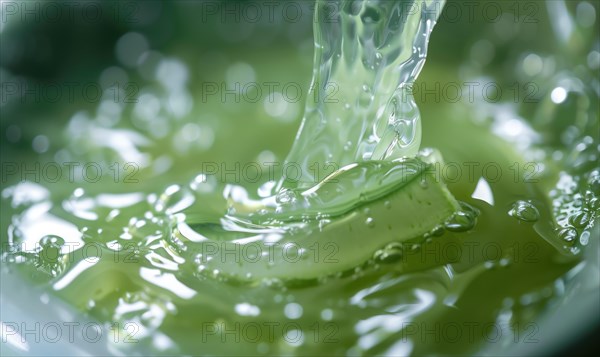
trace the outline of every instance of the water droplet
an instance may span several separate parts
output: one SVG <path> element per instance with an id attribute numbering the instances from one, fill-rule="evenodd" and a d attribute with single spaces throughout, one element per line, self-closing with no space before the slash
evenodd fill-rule
<path id="1" fill-rule="evenodd" d="M 477 208 L 465 202 L 459 202 L 460 206 L 461 207 L 463 211 L 471 213 L 472 215 L 477 216 L 480 214 L 480 210 Z"/>
<path id="2" fill-rule="evenodd" d="M 374 7 L 366 7 L 362 14 L 361 15 L 361 19 L 364 24 L 368 24 L 378 22 L 380 19 L 380 15 L 378 9 Z"/>
<path id="3" fill-rule="evenodd" d="M 190 182 L 189 187 L 194 191 L 200 193 L 210 193 L 214 191 L 217 185 L 216 179 L 213 175 L 199 174 Z"/>
<path id="4" fill-rule="evenodd" d="M 287 318 L 292 319 L 298 319 L 302 316 L 303 312 L 303 308 L 300 304 L 296 303 L 288 303 L 284 308 L 284 313 Z"/>
<path id="5" fill-rule="evenodd" d="M 48 150 L 50 146 L 50 142 L 48 138 L 44 135 L 38 135 L 33 139 L 32 144 L 34 150 L 38 153 L 44 153 Z"/>
<path id="6" fill-rule="evenodd" d="M 445 224 L 445 228 L 449 231 L 456 232 L 462 232 L 467 231 L 473 228 L 476 222 L 476 218 L 471 212 L 459 211 L 452 216 Z"/>
<path id="7" fill-rule="evenodd" d="M 600 193 L 600 172 L 596 171 L 595 171 L 590 174 L 590 175 L 588 179 L 588 183 L 590 188 L 593 192 Z"/>
<path id="8" fill-rule="evenodd" d="M 573 228 L 572 227 L 568 227 L 563 229 L 559 232 L 559 237 L 565 241 L 570 243 L 575 241 L 577 239 L 578 235 L 577 231 Z"/>
<path id="9" fill-rule="evenodd" d="M 596 198 L 592 198 L 588 203 L 589 208 L 593 210 L 597 210 L 600 209 L 600 199 Z"/>
<path id="10" fill-rule="evenodd" d="M 49 235 L 42 237 L 39 242 L 42 247 L 43 248 L 52 247 L 56 248 L 60 248 L 65 242 L 63 238 L 55 235 Z"/>
<path id="11" fill-rule="evenodd" d="M 587 231 L 583 231 L 580 236 L 580 241 L 581 245 L 585 246 L 588 245 L 590 236 L 591 234 L 590 232 L 586 230 Z"/>
<path id="12" fill-rule="evenodd" d="M 510 264 L 510 260 L 506 258 L 501 258 L 503 259 L 500 259 L 499 263 L 501 267 L 506 267 Z"/>
<path id="13" fill-rule="evenodd" d="M 63 259 L 63 255 L 61 252 L 61 248 L 65 242 L 63 238 L 53 235 L 46 235 L 39 242 L 41 249 L 39 252 L 35 265 L 39 270 L 44 272 L 53 277 L 57 277 L 59 275 L 65 270 L 67 261 Z"/>
<path id="14" fill-rule="evenodd" d="M 73 197 L 78 198 L 83 196 L 85 192 L 83 188 L 76 188 L 73 193 Z"/>
<path id="15" fill-rule="evenodd" d="M 235 305 L 235 310 L 238 315 L 243 316 L 258 316 L 260 313 L 260 309 L 258 306 L 247 303 L 241 303 Z"/>
<path id="16" fill-rule="evenodd" d="M 590 218 L 588 213 L 584 211 L 580 211 L 582 212 L 576 213 L 574 214 L 569 217 L 569 223 L 576 227 L 580 228 L 584 227 L 588 223 Z"/>
<path id="17" fill-rule="evenodd" d="M 278 192 L 276 196 L 276 202 L 280 204 L 289 204 L 294 202 L 295 200 L 295 193 L 289 190 L 283 190 L 279 192 Z"/>
<path id="18" fill-rule="evenodd" d="M 50 301 L 50 296 L 46 293 L 44 293 L 40 295 L 40 300 L 42 303 L 47 305 Z"/>
<path id="19" fill-rule="evenodd" d="M 352 149 L 353 147 L 352 143 L 351 141 L 347 141 L 343 148 L 345 150 L 343 151 L 348 151 Z"/>
<path id="20" fill-rule="evenodd" d="M 365 223 L 368 227 L 373 228 L 375 225 L 374 219 L 372 217 L 368 217 L 365 222 Z"/>
<path id="21" fill-rule="evenodd" d="M 333 317 L 333 311 L 330 309 L 325 309 L 321 311 L 321 318 L 326 321 L 331 321 Z"/>
<path id="22" fill-rule="evenodd" d="M 444 227 L 442 225 L 438 225 L 431 230 L 430 235 L 433 236 L 438 237 L 443 235 L 445 231 Z"/>
<path id="23" fill-rule="evenodd" d="M 525 222 L 536 222 L 539 218 L 539 212 L 537 208 L 532 204 L 526 201 L 520 200 L 513 204 L 512 208 L 509 210 L 508 214 L 512 217 Z"/>
<path id="24" fill-rule="evenodd" d="M 164 192 L 160 195 L 154 204 L 154 210 L 158 213 L 164 212 L 168 214 L 172 214 L 181 211 L 186 208 L 190 206 L 194 203 L 195 199 L 189 190 L 178 185 L 172 185 L 167 187 Z"/>
<path id="25" fill-rule="evenodd" d="M 373 94 L 371 93 L 363 87 L 363 91 L 360 94 L 358 98 L 358 106 L 361 107 L 365 107 L 370 105 L 374 98 Z"/>

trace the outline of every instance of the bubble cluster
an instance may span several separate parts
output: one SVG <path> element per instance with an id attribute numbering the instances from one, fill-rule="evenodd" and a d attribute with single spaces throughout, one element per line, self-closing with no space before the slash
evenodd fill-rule
<path id="1" fill-rule="evenodd" d="M 556 223 L 556 233 L 559 238 L 566 243 L 566 247 L 574 253 L 580 252 L 580 247 L 587 244 L 590 233 L 594 226 L 598 224 L 598 219 L 600 215 L 599 192 L 596 186 L 599 174 L 599 170 L 595 169 L 584 175 L 570 175 L 563 172 L 555 188 L 549 193 L 552 200 L 552 206 L 554 219 Z"/>

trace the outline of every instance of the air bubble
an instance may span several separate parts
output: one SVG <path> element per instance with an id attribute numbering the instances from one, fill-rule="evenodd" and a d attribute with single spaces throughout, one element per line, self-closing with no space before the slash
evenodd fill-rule
<path id="1" fill-rule="evenodd" d="M 398 261 L 402 258 L 403 252 L 402 243 L 394 242 L 389 244 L 382 249 L 375 252 L 373 258 L 376 262 L 383 263 L 393 263 Z"/>

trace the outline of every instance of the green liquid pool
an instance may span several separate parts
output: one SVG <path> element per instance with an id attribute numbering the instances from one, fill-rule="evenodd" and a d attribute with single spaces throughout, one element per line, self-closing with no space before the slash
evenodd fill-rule
<path id="1" fill-rule="evenodd" d="M 2 191 L 3 264 L 26 283 L 42 287 L 50 295 L 66 302 L 84 315 L 119 330 L 120 338 L 108 342 L 123 353 L 145 351 L 151 354 L 256 355 L 478 354 L 491 344 L 533 344 L 538 337 L 537 319 L 565 295 L 565 288 L 585 267 L 585 248 L 599 237 L 600 171 L 598 167 L 598 107 L 589 100 L 583 109 L 582 99 L 590 92 L 578 91 L 579 109 L 589 114 L 589 119 L 567 144 L 556 144 L 556 134 L 541 131 L 545 118 L 556 115 L 551 102 L 541 102 L 537 126 L 518 119 L 481 121 L 476 116 L 484 112 L 462 104 L 440 106 L 422 118 L 410 87 L 423 67 L 430 36 L 444 2 L 427 1 L 420 4 L 422 12 L 402 13 L 402 2 L 381 1 L 340 2 L 339 22 L 322 19 L 331 3 L 322 1 L 315 7 L 315 55 L 302 126 L 293 140 L 294 125 L 270 121 L 264 113 L 239 121 L 218 120 L 227 115 L 226 103 L 202 103 L 178 118 L 177 112 L 144 112 L 158 103 L 189 96 L 197 99 L 201 90 L 183 79 L 180 83 L 170 83 L 169 78 L 186 77 L 186 67 L 176 60 L 164 60 L 163 91 L 154 91 L 150 85 L 139 97 L 142 103 L 122 112 L 122 123 L 106 126 L 98 119 L 80 111 L 71 120 L 60 145 L 65 161 L 140 162 L 139 166 L 118 165 L 98 182 L 73 182 L 64 177 L 57 183 L 16 182 Z M 302 60 L 294 53 L 265 53 L 253 61 L 255 72 L 307 83 L 302 73 L 289 73 L 286 67 Z M 280 160 L 301 174 L 292 176 L 289 170 L 253 181 L 248 176 L 222 175 L 222 163 L 236 171 L 236 163 L 254 162 L 267 173 L 267 163 Z M 173 121 L 165 136 L 154 135 L 155 148 L 144 149 L 154 127 Z M 247 67 L 238 66 L 231 72 L 248 75 Z M 234 111 L 251 111 L 252 105 L 239 105 Z M 129 114 L 134 125 L 124 124 Z"/>

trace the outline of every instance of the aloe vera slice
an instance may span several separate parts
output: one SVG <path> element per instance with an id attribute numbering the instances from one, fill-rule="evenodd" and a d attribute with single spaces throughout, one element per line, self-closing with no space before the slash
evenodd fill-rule
<path id="1" fill-rule="evenodd" d="M 265 231 L 257 229 L 255 236 L 231 240 L 215 239 L 197 242 L 199 270 L 214 275 L 244 280 L 267 279 L 296 280 L 314 279 L 351 270 L 372 258 L 375 252 L 390 243 L 417 240 L 425 234 L 446 221 L 461 208 L 443 183 L 437 179 L 431 165 L 422 163 L 421 169 L 412 171 L 394 184 L 393 180 L 385 184 L 396 189 L 384 194 L 380 187 L 373 185 L 362 191 L 359 207 L 335 200 L 333 196 L 331 201 L 320 203 L 332 209 L 335 214 L 323 219 L 313 219 L 314 212 L 308 209 L 304 212 L 310 219 L 296 223 L 285 221 L 286 229 Z M 342 185 L 337 180 L 333 186 Z M 302 204 L 295 208 L 300 212 Z M 280 214 L 278 218 L 288 217 Z"/>

